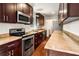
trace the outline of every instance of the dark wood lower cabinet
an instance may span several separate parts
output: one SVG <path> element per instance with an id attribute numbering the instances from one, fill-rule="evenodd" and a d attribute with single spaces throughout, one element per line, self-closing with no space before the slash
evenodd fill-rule
<path id="1" fill-rule="evenodd" d="M 14 41 L 1 45 L 0 46 L 0 56 L 22 56 L 22 41 L 23 40 L 19 39 Z M 43 32 L 39 32 L 34 35 L 35 36 L 34 41 L 34 48 L 36 49 L 41 43 L 45 38 L 46 40 L 46 31 L 41 31 Z"/>
<path id="2" fill-rule="evenodd" d="M 41 31 L 43 32 L 39 32 L 34 35 L 35 36 L 34 41 L 35 39 L 34 44 L 34 48 L 36 49 L 41 43 L 45 38 L 46 40 L 46 31 Z"/>
<path id="3" fill-rule="evenodd" d="M 22 52 L 21 47 L 21 39 L 15 41 L 2 45 L 0 45 L 0 56 L 21 56 L 21 50 Z"/>

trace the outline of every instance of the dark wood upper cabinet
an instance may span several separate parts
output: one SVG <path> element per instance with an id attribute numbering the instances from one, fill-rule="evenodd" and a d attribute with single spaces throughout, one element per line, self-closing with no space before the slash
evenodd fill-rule
<path id="1" fill-rule="evenodd" d="M 38 13 L 36 13 L 36 21 L 38 26 L 44 26 L 44 16 L 42 14 Z"/>
<path id="2" fill-rule="evenodd" d="M 14 3 L 6 3 L 8 4 L 3 4 L 3 5 L 5 9 L 6 21 L 7 22 L 11 23 L 15 23 L 16 21 L 16 16 L 17 18 L 16 13 L 16 4 Z"/>
<path id="3" fill-rule="evenodd" d="M 24 13 L 25 14 L 30 16 L 30 21 L 32 25 L 33 23 L 33 7 L 27 3 L 18 3 L 17 6 L 17 11 L 20 11 Z"/>
<path id="4" fill-rule="evenodd" d="M 30 15 L 32 18 L 33 14 L 33 8 L 34 7 L 30 6 Z"/>
<path id="5" fill-rule="evenodd" d="M 28 15 L 30 16 L 30 6 L 28 4 L 24 4 L 23 7 L 23 12 Z"/>
<path id="6" fill-rule="evenodd" d="M 25 13 L 25 14 L 30 16 L 30 5 L 27 3 L 18 3 L 17 6 L 17 11 L 21 11 L 21 12 Z"/>
<path id="7" fill-rule="evenodd" d="M 4 22 L 9 23 L 15 23 L 16 21 L 16 4 L 14 3 L 0 3 L 0 22 L 2 22 L 6 23 Z"/>
<path id="8" fill-rule="evenodd" d="M 30 6 L 30 15 L 29 13 L 30 17 L 30 21 L 32 25 L 33 23 L 33 8 L 34 7 Z"/>
<path id="9" fill-rule="evenodd" d="M 3 8 L 1 2 L 0 5 L 0 22 L 3 22 L 4 21 L 3 17 L 4 19 L 3 14 Z"/>
<path id="10" fill-rule="evenodd" d="M 17 3 L 16 8 L 18 9 L 16 10 L 22 12 L 23 11 L 22 7 L 22 3 Z"/>
<path id="11" fill-rule="evenodd" d="M 58 18 L 60 23 L 62 22 L 66 23 L 77 20 L 78 18 L 79 20 L 79 3 L 60 3 L 59 8 Z"/>
<path id="12" fill-rule="evenodd" d="M 73 16 L 78 17 L 79 17 L 79 3 L 69 3 L 67 4 L 68 8 L 68 16 L 75 17 Z"/>
<path id="13" fill-rule="evenodd" d="M 7 23 L 17 23 L 17 11 L 23 12 L 25 14 L 30 16 L 30 20 L 32 24 L 33 20 L 33 10 L 32 6 L 31 6 L 27 3 L 0 3 L 0 22 Z"/>

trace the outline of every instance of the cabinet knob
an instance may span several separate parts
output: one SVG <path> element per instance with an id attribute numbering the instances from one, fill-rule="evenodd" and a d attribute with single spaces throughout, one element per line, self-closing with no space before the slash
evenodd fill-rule
<path id="1" fill-rule="evenodd" d="M 8 45 L 8 47 L 11 47 L 15 45 L 16 44 L 10 44 L 12 45 Z"/>
<path id="2" fill-rule="evenodd" d="M 37 37 L 34 38 L 37 39 Z"/>

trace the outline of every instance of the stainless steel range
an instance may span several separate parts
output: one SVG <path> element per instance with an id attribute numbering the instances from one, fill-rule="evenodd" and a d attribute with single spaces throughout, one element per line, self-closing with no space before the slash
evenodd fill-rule
<path id="1" fill-rule="evenodd" d="M 29 35 L 25 34 L 25 29 L 23 28 L 16 28 L 18 29 L 14 28 L 16 29 L 11 29 L 9 30 L 9 34 L 12 36 L 22 36 L 22 56 L 31 56 L 34 50 L 34 35 Z"/>
<path id="2" fill-rule="evenodd" d="M 34 50 L 34 35 L 31 35 L 27 37 L 25 36 L 23 37 L 22 42 L 22 55 L 24 56 L 28 55 L 27 56 L 33 55 L 32 54 Z"/>

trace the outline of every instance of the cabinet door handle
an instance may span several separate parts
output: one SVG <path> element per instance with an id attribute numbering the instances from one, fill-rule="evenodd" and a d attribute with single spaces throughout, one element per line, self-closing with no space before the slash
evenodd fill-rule
<path id="1" fill-rule="evenodd" d="M 12 57 L 14 54 L 14 50 L 12 50 Z"/>
<path id="2" fill-rule="evenodd" d="M 5 20 L 5 15 L 4 17 L 4 22 Z"/>
<path id="3" fill-rule="evenodd" d="M 8 21 L 8 16 L 6 16 L 6 20 Z"/>
<path id="4" fill-rule="evenodd" d="M 11 51 L 7 52 L 9 53 L 9 56 L 11 56 Z"/>
<path id="5" fill-rule="evenodd" d="M 11 47 L 15 45 L 16 44 L 12 44 L 7 47 Z"/>
<path id="6" fill-rule="evenodd" d="M 38 37 L 34 38 L 37 39 L 37 38 Z"/>

